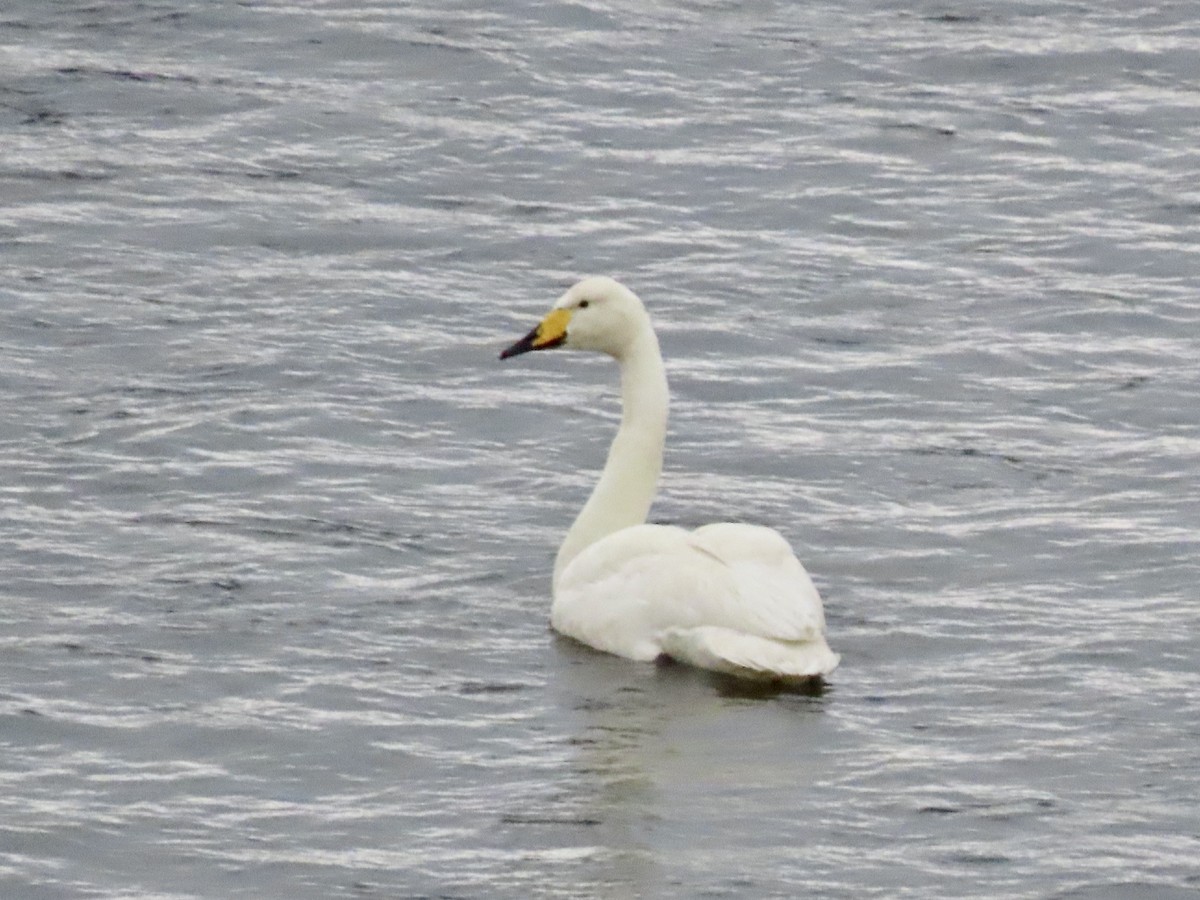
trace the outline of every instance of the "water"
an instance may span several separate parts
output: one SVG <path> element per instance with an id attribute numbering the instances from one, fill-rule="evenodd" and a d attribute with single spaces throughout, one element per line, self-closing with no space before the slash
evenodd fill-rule
<path id="1" fill-rule="evenodd" d="M 87 3 L 16 1 L 0 11 L 0 565 L 0 895 L 7 898 L 664 897 L 1177 898 L 1200 893 L 1200 474 L 1200 76 L 1200 29 L 1188 4 L 724 3 Z M 495 353 L 530 327 L 567 284 L 584 273 L 616 274 L 643 295 L 659 325 L 675 401 L 658 521 L 746 520 L 774 525 L 790 537 L 822 591 L 840 668 L 819 694 L 755 694 L 686 670 L 609 659 L 555 638 L 546 628 L 553 552 L 600 466 L 617 418 L 613 371 L 602 361 L 547 353 L 499 364 Z"/>

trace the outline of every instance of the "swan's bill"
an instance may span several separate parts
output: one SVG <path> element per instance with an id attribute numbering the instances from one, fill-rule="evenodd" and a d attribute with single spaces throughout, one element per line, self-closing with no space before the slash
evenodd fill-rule
<path id="1" fill-rule="evenodd" d="M 571 317 L 571 309 L 553 309 L 540 323 L 523 338 L 500 353 L 500 360 L 532 351 L 549 349 L 558 346 L 566 340 L 567 326 Z"/>

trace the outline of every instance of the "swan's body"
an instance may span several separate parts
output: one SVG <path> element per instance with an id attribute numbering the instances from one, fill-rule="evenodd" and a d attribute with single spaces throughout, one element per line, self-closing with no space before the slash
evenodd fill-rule
<path id="1" fill-rule="evenodd" d="M 551 619 L 554 629 L 594 648 L 636 660 L 651 660 L 665 655 L 703 668 L 741 676 L 793 680 L 820 677 L 834 670 L 840 658 L 826 644 L 823 608 L 818 592 L 782 535 L 768 528 L 732 523 L 713 524 L 691 531 L 676 527 L 645 524 L 661 470 L 668 408 L 668 389 L 658 342 L 645 309 L 636 295 L 610 278 L 588 278 L 567 291 L 539 326 L 503 353 L 501 358 L 557 346 L 596 350 L 615 357 L 621 369 L 623 416 L 600 480 L 563 541 L 555 562 Z"/>

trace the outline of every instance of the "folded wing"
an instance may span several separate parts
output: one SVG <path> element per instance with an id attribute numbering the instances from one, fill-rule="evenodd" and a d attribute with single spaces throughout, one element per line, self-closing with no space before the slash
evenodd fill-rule
<path id="1" fill-rule="evenodd" d="M 691 532 L 671 526 L 639 525 L 619 531 L 591 545 L 567 566 L 555 587 L 552 623 L 557 630 L 596 648 L 643 661 L 665 654 L 704 668 L 768 677 L 799 678 L 828 673 L 838 664 L 825 642 L 823 613 L 819 594 L 784 538 L 769 528 L 721 522 Z"/>

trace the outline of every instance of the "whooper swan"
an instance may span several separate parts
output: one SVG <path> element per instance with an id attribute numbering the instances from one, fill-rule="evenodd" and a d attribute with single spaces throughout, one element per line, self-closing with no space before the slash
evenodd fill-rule
<path id="1" fill-rule="evenodd" d="M 689 532 L 681 527 L 645 524 L 661 470 L 668 411 L 668 387 L 658 342 L 645 307 L 633 292 L 609 277 L 592 277 L 579 282 L 565 293 L 535 329 L 501 353 L 501 359 L 557 347 L 604 352 L 616 360 L 621 370 L 622 420 L 598 482 L 559 548 L 553 573 L 551 623 L 557 631 L 594 648 L 639 661 L 665 656 L 703 668 L 742 677 L 791 681 L 813 679 L 830 673 L 840 660 L 826 642 L 822 601 L 807 573 L 779 532 L 765 527 L 731 523 L 710 524 Z"/>

